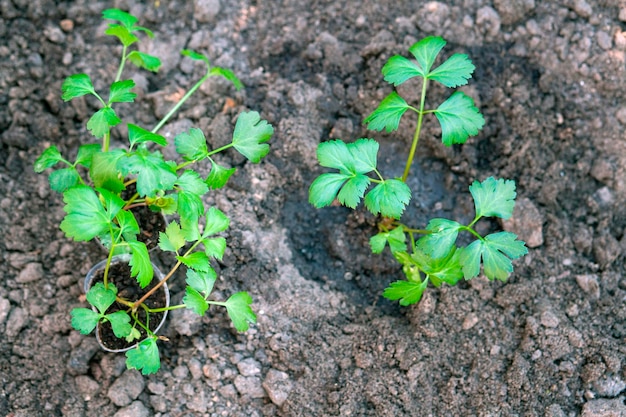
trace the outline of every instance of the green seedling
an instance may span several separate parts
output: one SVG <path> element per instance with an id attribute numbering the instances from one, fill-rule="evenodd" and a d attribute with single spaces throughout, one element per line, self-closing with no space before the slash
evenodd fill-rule
<path id="1" fill-rule="evenodd" d="M 74 161 L 64 158 L 56 146 L 48 147 L 35 162 L 34 169 L 40 173 L 59 164 L 63 167 L 50 172 L 49 179 L 51 188 L 63 194 L 65 216 L 60 225 L 61 230 L 69 237 L 77 241 L 99 240 L 108 250 L 103 282 L 93 286 L 85 297 L 94 309 L 76 308 L 71 313 L 73 327 L 83 334 L 90 334 L 99 323 L 110 322 L 115 336 L 130 342 L 138 338 L 142 329 L 147 337 L 126 354 L 128 367 L 139 369 L 145 374 L 157 372 L 160 366 L 157 339 L 148 323 L 150 315 L 168 310 L 187 308 L 203 316 L 211 305 L 224 307 L 237 331 L 245 331 L 257 319 L 251 308 L 252 298 L 245 292 L 234 293 L 225 302 L 210 299 L 216 277 L 210 261 L 223 258 L 227 240 L 219 235 L 229 227 L 230 219 L 217 208 L 205 208 L 202 198 L 207 192 L 223 187 L 235 170 L 215 163 L 214 156 L 232 147 L 253 163 L 258 163 L 269 151 L 268 141 L 274 129 L 254 111 L 241 113 L 237 118 L 231 143 L 210 151 L 203 131 L 193 128 L 174 137 L 174 145 L 181 159 L 177 161 L 165 160 L 158 148 L 168 145 L 166 138 L 157 133 L 204 81 L 213 76 L 222 76 L 238 89 L 243 85 L 230 70 L 211 65 L 207 57 L 195 51 L 183 50 L 182 54 L 194 60 L 205 62 L 207 72 L 151 130 L 128 123 L 128 146 L 110 149 L 111 130 L 123 121 L 114 106 L 118 103 L 133 103 L 136 97 L 133 79 L 121 79 L 127 62 L 150 71 L 157 71 L 160 65 L 159 58 L 131 49 L 141 34 L 153 37 L 151 30 L 136 25 L 138 19 L 122 10 L 110 9 L 103 12 L 103 18 L 111 22 L 104 33 L 118 38 L 122 45 L 122 55 L 116 75 L 109 88 L 108 99 L 95 89 L 87 73 L 69 76 L 62 85 L 62 97 L 66 102 L 78 97 L 92 95 L 102 105 L 87 122 L 87 128 L 97 141 L 80 146 Z M 171 253 L 177 262 L 163 279 L 138 299 L 122 297 L 108 275 L 114 254 L 128 254 L 131 274 L 144 289 L 152 282 L 154 273 L 148 249 L 137 237 L 144 231 L 132 210 L 140 206 L 171 216 L 172 220 L 165 230 L 159 232 L 158 249 Z M 185 267 L 187 287 L 181 304 L 151 310 L 145 302 L 180 269 Z M 210 163 L 211 169 L 208 177 L 204 178 L 191 167 L 204 161 Z M 123 308 L 111 314 L 106 311 L 115 303 Z M 145 322 L 139 318 L 138 310 L 146 317 Z M 123 193 L 133 186 L 136 191 Z"/>
<path id="2" fill-rule="evenodd" d="M 412 197 L 412 192 L 406 183 L 416 151 L 425 115 L 434 114 L 441 127 L 443 145 L 464 144 L 470 136 L 477 135 L 485 122 L 471 97 L 460 91 L 456 91 L 435 109 L 425 107 L 429 82 L 436 82 L 450 89 L 467 84 L 475 68 L 466 54 L 455 54 L 436 67 L 435 62 L 446 42 L 441 37 L 428 37 L 412 45 L 409 51 L 416 60 L 397 55 L 390 58 L 382 69 L 383 79 L 397 87 L 414 77 L 422 80 L 420 99 L 416 106 L 410 105 L 395 91 L 391 92 L 364 121 L 370 130 L 395 132 L 404 114 L 408 111 L 417 114 L 417 124 L 401 178 L 385 178 L 377 166 L 379 143 L 373 139 L 361 138 L 350 144 L 336 139 L 318 145 L 317 155 L 320 165 L 337 171 L 322 174 L 310 185 L 309 200 L 317 208 L 328 206 L 336 200 L 344 206 L 355 209 L 363 199 L 366 208 L 374 215 L 380 215 L 379 232 L 370 239 L 372 253 L 381 253 L 387 245 L 402 267 L 407 280 L 394 281 L 382 295 L 391 300 L 397 300 L 404 306 L 419 302 L 429 282 L 438 288 L 443 282 L 453 286 L 461 279 L 469 280 L 480 274 L 482 264 L 486 278 L 505 281 L 513 270 L 512 261 L 528 253 L 525 245 L 515 234 L 507 232 L 494 233 L 483 236 L 473 227 L 481 218 L 492 217 L 507 219 L 512 215 L 516 195 L 515 184 L 512 180 L 488 178 L 481 182 L 475 181 L 469 188 L 475 204 L 475 218 L 467 226 L 445 218 L 433 218 L 424 229 L 416 229 L 403 224 L 400 219 Z M 476 239 L 464 248 L 456 245 L 459 232 L 467 232 Z"/>

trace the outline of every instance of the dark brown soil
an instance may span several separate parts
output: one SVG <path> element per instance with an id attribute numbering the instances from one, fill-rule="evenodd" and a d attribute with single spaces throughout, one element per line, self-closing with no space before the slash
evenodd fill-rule
<path id="1" fill-rule="evenodd" d="M 144 243 L 149 251 L 154 249 L 158 246 L 159 232 L 165 232 L 167 225 L 164 215 L 162 213 L 153 211 L 148 206 L 143 205 L 130 208 L 132 213 L 133 213 L 141 231 L 141 233 L 137 236 L 137 240 Z M 131 197 L 136 191 L 136 187 L 134 183 L 126 188 L 122 194 L 122 198 L 127 199 Z"/>
<path id="2" fill-rule="evenodd" d="M 0 414 L 14 417 L 65 416 L 223 416 L 529 417 L 626 416 L 626 265 L 626 4 L 617 0 L 453 0 L 449 1 L 205 0 L 115 1 L 0 0 L 0 335 Z M 171 341 L 159 342 L 163 370 L 149 377 L 124 369 L 125 356 L 102 352 L 94 340 L 71 329 L 70 309 L 82 305 L 79 280 L 103 256 L 97 245 L 72 242 L 57 228 L 64 215 L 62 197 L 49 190 L 46 176 L 32 172 L 34 159 L 52 143 L 71 159 L 80 145 L 93 141 L 84 125 L 99 105 L 93 100 L 60 100 L 61 82 L 72 73 L 88 73 L 104 96 L 122 52 L 115 40 L 103 35 L 102 10 L 115 5 L 131 11 L 156 35 L 141 48 L 160 57 L 165 65 L 157 75 L 127 67 L 123 76 L 137 81 L 137 103 L 120 106 L 123 121 L 151 129 L 185 90 L 204 74 L 205 67 L 180 56 L 183 47 L 206 53 L 213 64 L 234 70 L 246 87 L 238 92 L 218 77 L 212 77 L 161 132 L 171 143 L 175 135 L 194 126 L 203 130 L 212 150 L 229 142 L 238 113 L 255 109 L 276 128 L 268 157 L 260 164 L 250 164 L 232 150 L 218 157 L 220 165 L 238 168 L 226 187 L 206 196 L 207 205 L 218 207 L 231 218 L 225 258 L 217 264 L 216 301 L 242 290 L 250 291 L 259 322 L 244 334 L 235 333 L 223 309 L 212 308 L 203 319 L 183 309 L 172 312 L 162 333 Z M 513 230 L 529 243 L 529 254 L 515 263 L 515 272 L 505 284 L 480 277 L 453 287 L 429 288 L 420 305 L 404 309 L 380 296 L 385 286 L 403 276 L 390 254 L 372 255 L 367 244 L 376 222 L 362 210 L 354 212 L 338 206 L 316 211 L 307 201 L 308 186 L 323 170 L 315 162 L 315 148 L 324 139 L 372 137 L 381 142 L 380 169 L 387 175 L 402 175 L 398 157 L 408 149 L 415 122 L 408 119 L 392 135 L 365 130 L 361 122 L 391 90 L 379 71 L 392 54 L 407 54 L 411 44 L 430 34 L 449 40 L 443 54 L 467 53 L 477 68 L 465 92 L 475 98 L 487 122 L 482 132 L 463 145 L 443 148 L 437 123 L 428 117 L 409 183 L 415 194 L 407 211 L 407 223 L 423 228 L 432 216 L 464 220 L 474 215 L 468 185 L 491 176 L 516 180 L 519 209 L 512 224 L 483 223 L 485 230 Z M 434 107 L 449 95 L 443 88 L 432 88 L 428 105 Z M 173 303 L 183 298 L 183 274 L 172 282 Z M 154 263 L 168 267 L 176 260 L 151 252 Z M 114 129 L 111 146 L 122 143 L 124 127 Z"/>
<path id="3" fill-rule="evenodd" d="M 138 300 L 149 291 L 157 285 L 159 281 L 155 278 L 147 287 L 142 289 L 131 275 L 130 266 L 126 263 L 118 262 L 111 265 L 109 272 L 109 282 L 115 285 L 118 290 L 118 297 L 133 302 Z M 103 322 L 98 327 L 99 337 L 104 346 L 112 350 L 125 349 L 136 344 L 138 341 L 126 342 L 126 340 L 115 337 L 109 322 Z M 160 312 L 154 313 L 148 315 L 144 309 L 137 310 L 137 320 L 144 324 L 153 331 L 155 330 L 162 320 L 164 313 Z M 157 291 L 143 303 L 149 308 L 154 309 L 166 307 L 166 299 L 164 291 Z M 113 313 L 117 311 L 128 311 L 128 307 L 122 304 L 116 302 L 107 310 L 107 314 Z M 104 269 L 95 274 L 93 283 L 99 282 L 103 282 L 104 276 Z M 140 326 L 134 326 L 141 332 L 140 341 L 147 337 L 147 332 Z"/>

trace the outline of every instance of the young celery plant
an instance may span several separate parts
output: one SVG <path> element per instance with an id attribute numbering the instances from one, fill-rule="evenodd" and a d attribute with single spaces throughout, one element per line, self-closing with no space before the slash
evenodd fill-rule
<path id="1" fill-rule="evenodd" d="M 317 208 L 328 206 L 335 200 L 354 210 L 363 198 L 366 208 L 374 215 L 382 215 L 378 233 L 370 239 L 371 251 L 379 254 L 388 244 L 392 253 L 402 266 L 407 280 L 394 282 L 383 293 L 384 297 L 408 305 L 419 301 L 429 281 L 438 286 L 445 282 L 454 286 L 461 278 L 472 279 L 480 273 L 481 258 L 487 278 L 505 280 L 513 270 L 511 260 L 526 254 L 527 248 L 513 233 L 503 232 L 482 236 L 472 227 L 483 217 L 510 218 L 516 195 L 514 182 L 489 178 L 481 183 L 475 181 L 470 188 L 476 206 L 476 218 L 467 226 L 448 219 L 432 219 L 425 229 L 412 228 L 402 223 L 400 219 L 411 198 L 411 190 L 406 184 L 419 142 L 424 116 L 433 113 L 441 127 L 443 145 L 448 146 L 465 143 L 469 137 L 477 134 L 485 123 L 472 98 L 458 90 L 435 109 L 426 109 L 426 100 L 429 83 L 433 81 L 451 89 L 466 84 L 475 68 L 466 54 L 455 54 L 434 68 L 435 61 L 446 43 L 441 37 L 428 37 L 412 45 L 409 51 L 416 61 L 398 55 L 391 57 L 382 69 L 383 78 L 396 87 L 417 76 L 423 79 L 418 107 L 411 106 L 395 91 L 391 92 L 364 121 L 371 130 L 391 132 L 397 130 L 402 117 L 409 109 L 417 114 L 417 124 L 401 178 L 385 178 L 377 168 L 378 142 L 372 139 L 359 139 L 351 144 L 336 139 L 318 145 L 317 154 L 320 165 L 340 171 L 320 175 L 309 187 L 309 200 Z M 463 231 L 470 233 L 477 239 L 466 247 L 456 247 L 457 235 Z M 372 182 L 377 185 L 365 194 Z M 373 172 L 376 178 L 368 176 Z M 407 234 L 410 242 L 407 248 Z M 415 235 L 423 236 L 417 240 Z"/>

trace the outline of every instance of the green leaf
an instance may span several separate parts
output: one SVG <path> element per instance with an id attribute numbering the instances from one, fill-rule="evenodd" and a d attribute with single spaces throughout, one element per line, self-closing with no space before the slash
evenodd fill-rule
<path id="1" fill-rule="evenodd" d="M 151 132 L 136 125 L 128 123 L 128 129 L 129 141 L 132 147 L 139 143 L 152 142 L 156 143 L 162 146 L 167 146 L 167 142 L 166 138 L 160 135 Z"/>
<path id="2" fill-rule="evenodd" d="M 394 91 L 388 95 L 372 113 L 365 119 L 363 123 L 368 125 L 368 129 L 372 130 L 381 131 L 384 129 L 389 133 L 398 129 L 399 123 L 404 113 L 411 108 L 406 102 L 398 93 Z"/>
<path id="3" fill-rule="evenodd" d="M 113 220 L 120 210 L 124 207 L 125 203 L 120 197 L 113 193 L 105 189 L 97 189 L 101 196 L 101 200 L 106 208 L 107 218 L 109 221 Z"/>
<path id="4" fill-rule="evenodd" d="M 176 256 L 177 260 L 178 260 L 188 267 L 200 272 L 208 272 L 211 268 L 208 256 L 203 252 L 194 252 L 185 256 Z"/>
<path id="5" fill-rule="evenodd" d="M 388 232 L 382 232 L 375 235 L 370 238 L 370 244 L 372 252 L 376 254 L 382 253 L 382 252 L 388 243 L 392 253 L 399 252 L 403 252 L 407 250 L 406 242 L 406 237 L 402 227 L 398 227 Z"/>
<path id="6" fill-rule="evenodd" d="M 184 132 L 177 135 L 174 140 L 176 151 L 187 161 L 198 161 L 208 157 L 208 151 L 206 143 L 206 139 L 202 131 L 197 128 L 191 128 L 188 133 Z"/>
<path id="7" fill-rule="evenodd" d="M 350 176 L 348 175 L 337 173 L 324 173 L 314 180 L 309 189 L 309 202 L 317 208 L 328 206 L 334 201 L 341 187 Z"/>
<path id="8" fill-rule="evenodd" d="M 149 337 L 138 344 L 137 348 L 127 351 L 126 354 L 127 359 L 126 364 L 127 368 L 141 370 L 142 374 L 145 375 L 156 373 L 160 367 L 160 360 L 156 337 Z"/>
<path id="9" fill-rule="evenodd" d="M 473 72 L 475 67 L 466 54 L 454 54 L 439 66 L 428 74 L 428 78 L 439 82 L 445 86 L 451 88 L 463 85 L 466 85 Z"/>
<path id="10" fill-rule="evenodd" d="M 114 82 L 110 88 L 110 92 L 108 104 L 119 102 L 133 102 L 137 94 L 131 91 L 135 84 L 134 80 L 124 80 L 122 81 Z"/>
<path id="11" fill-rule="evenodd" d="M 439 53 L 446 44 L 446 42 L 442 37 L 429 36 L 413 44 L 409 49 L 416 59 L 422 72 L 421 76 L 426 76 L 431 70 L 431 68 L 435 61 Z"/>
<path id="12" fill-rule="evenodd" d="M 186 288 L 185 295 L 182 300 L 183 304 L 189 309 L 201 316 L 205 314 L 209 306 L 208 302 L 205 299 L 198 291 L 193 288 L 188 286 Z"/>
<path id="13" fill-rule="evenodd" d="M 77 171 L 74 167 L 69 167 L 63 169 L 57 170 L 50 173 L 49 178 L 50 187 L 55 191 L 62 193 L 68 189 L 80 183 L 80 179 L 79 175 Z"/>
<path id="14" fill-rule="evenodd" d="M 182 51 L 181 49 L 181 54 L 194 60 L 197 60 L 205 62 L 210 68 L 210 62 L 208 58 L 204 55 L 192 50 L 187 49 L 183 49 Z"/>
<path id="15" fill-rule="evenodd" d="M 140 233 L 140 229 L 136 219 L 132 212 L 128 210 L 121 210 L 116 214 L 116 219 L 120 228 L 120 232 L 126 241 L 136 240 L 136 236 Z"/>
<path id="16" fill-rule="evenodd" d="M 419 269 L 423 271 L 435 286 L 440 286 L 441 282 L 445 282 L 451 285 L 455 285 L 463 276 L 460 260 L 460 251 L 453 247 L 451 251 L 444 257 L 438 258 L 434 258 L 424 252 L 417 246 L 411 255 L 411 259 Z"/>
<path id="17" fill-rule="evenodd" d="M 397 281 L 390 284 L 390 286 L 385 289 L 382 296 L 390 300 L 400 300 L 400 305 L 407 306 L 419 302 L 423 293 L 427 286 L 428 281 L 427 279 L 421 282 Z"/>
<path id="18" fill-rule="evenodd" d="M 243 332 L 249 329 L 249 323 L 256 324 L 256 316 L 250 306 L 252 299 L 247 292 L 239 292 L 232 295 L 225 303 L 227 310 L 227 312 L 238 332 Z"/>
<path id="19" fill-rule="evenodd" d="M 118 163 L 125 155 L 124 149 L 116 149 L 106 152 L 95 152 L 92 156 L 92 160 L 90 170 L 90 177 L 94 183 L 94 186 L 107 189 L 114 192 L 120 192 L 125 188 L 122 177 L 121 179 L 117 167 Z"/>
<path id="20" fill-rule="evenodd" d="M 166 228 L 165 233 L 159 231 L 159 246 L 163 251 L 167 251 L 176 252 L 185 245 L 186 241 L 184 236 L 178 223 L 173 220 Z"/>
<path id="21" fill-rule="evenodd" d="M 60 152 L 56 146 L 50 146 L 38 157 L 34 164 L 34 171 L 41 174 L 45 169 L 50 168 L 60 162 L 64 162 L 70 165 L 62 156 Z"/>
<path id="22" fill-rule="evenodd" d="M 360 174 L 356 174 L 347 181 L 337 195 L 337 198 L 340 203 L 345 206 L 354 209 L 359 204 L 365 192 L 369 186 L 371 181 L 370 178 L 365 175 Z"/>
<path id="23" fill-rule="evenodd" d="M 516 186 L 513 180 L 496 179 L 490 177 L 481 182 L 474 181 L 469 189 L 474 201 L 477 218 L 482 217 L 496 217 L 508 219 L 512 216 L 514 208 L 516 195 Z"/>
<path id="24" fill-rule="evenodd" d="M 137 241 L 126 241 L 131 250 L 131 257 L 129 264 L 131 267 L 131 276 L 136 278 L 142 289 L 148 286 L 152 280 L 154 272 L 148 251 L 146 246 L 143 242 Z"/>
<path id="25" fill-rule="evenodd" d="M 424 74 L 421 68 L 414 62 L 404 57 L 397 55 L 391 57 L 383 67 L 382 72 L 385 81 L 397 86 L 416 76 L 423 76 Z"/>
<path id="26" fill-rule="evenodd" d="M 101 317 L 101 315 L 97 313 L 90 309 L 84 308 L 74 308 L 71 312 L 71 321 L 72 327 L 80 332 L 81 334 L 86 335 L 92 332 L 96 327 Z"/>
<path id="27" fill-rule="evenodd" d="M 215 234 L 225 231 L 229 226 L 230 221 L 228 217 L 221 211 L 215 207 L 211 207 L 206 214 L 206 223 L 202 235 L 203 239 Z"/>
<path id="28" fill-rule="evenodd" d="M 431 257 L 437 259 L 446 257 L 455 247 L 455 243 L 460 229 L 463 226 L 457 222 L 442 218 L 437 218 L 430 220 L 427 228 L 431 233 L 423 236 L 418 240 L 417 245 L 419 248 Z"/>
<path id="29" fill-rule="evenodd" d="M 266 121 L 261 119 L 258 112 L 253 111 L 241 113 L 238 118 L 234 129 L 232 143 L 236 150 L 253 163 L 258 163 L 269 151 L 269 145 L 264 142 L 268 141 L 274 132 L 273 127 Z"/>
<path id="30" fill-rule="evenodd" d="M 132 29 L 138 20 L 135 16 L 121 10 L 113 8 L 109 9 L 105 9 L 102 13 L 103 20 L 104 19 L 119 21 L 125 28 Z"/>
<path id="31" fill-rule="evenodd" d="M 99 110 L 91 117 L 87 123 L 87 129 L 97 138 L 102 138 L 104 135 L 109 133 L 111 128 L 115 126 L 121 122 L 112 108 L 108 107 L 104 107 Z"/>
<path id="32" fill-rule="evenodd" d="M 170 215 L 175 213 L 177 208 L 177 202 L 175 198 L 167 196 L 160 196 L 158 195 L 153 198 L 149 197 L 146 197 L 146 202 L 151 210 L 156 212 L 160 212 L 165 215 Z"/>
<path id="33" fill-rule="evenodd" d="M 208 187 L 204 181 L 202 180 L 197 172 L 190 170 L 185 170 L 181 175 L 176 181 L 175 186 L 184 191 L 195 194 L 200 196 L 208 192 Z"/>
<path id="34" fill-rule="evenodd" d="M 204 211 L 204 207 L 202 201 L 198 195 L 182 191 L 178 193 L 178 205 L 177 210 L 180 216 L 181 227 L 184 235 L 187 241 L 194 241 L 200 238 L 198 223 L 200 217 Z"/>
<path id="35" fill-rule="evenodd" d="M 217 278 L 216 272 L 211 268 L 205 272 L 201 272 L 190 269 L 187 270 L 187 277 L 186 282 L 190 287 L 203 294 L 203 296 L 205 299 L 210 295 L 213 290 L 214 285 Z"/>
<path id="36" fill-rule="evenodd" d="M 440 123 L 442 131 L 442 140 L 445 146 L 450 146 L 453 144 L 460 144 L 465 142 L 469 136 L 477 135 L 479 131 L 484 125 L 484 119 L 474 104 L 473 99 L 462 92 L 458 91 L 454 93 L 435 110 L 434 113 Z"/>
<path id="37" fill-rule="evenodd" d="M 130 316 L 124 311 L 117 311 L 110 314 L 105 315 L 106 318 L 111 324 L 114 335 L 118 338 L 124 338 L 128 336 L 131 332 L 133 328 L 130 324 Z"/>
<path id="38" fill-rule="evenodd" d="M 483 262 L 485 275 L 491 280 L 497 279 L 505 281 L 513 270 L 511 259 L 519 258 L 527 253 L 527 249 L 523 241 L 518 241 L 515 234 L 507 232 L 501 232 L 487 235 L 484 240 L 477 240 L 473 242 L 465 248 L 461 249 L 460 262 L 462 266 L 465 279 L 468 280 L 477 276 L 480 271 L 480 264 L 481 256 Z"/>
<path id="39" fill-rule="evenodd" d="M 223 187 L 231 176 L 236 170 L 236 168 L 232 168 L 228 169 L 219 165 L 212 160 L 211 161 L 211 169 L 210 173 L 205 182 L 209 188 L 214 189 L 218 189 Z"/>
<path id="40" fill-rule="evenodd" d="M 90 168 L 92 163 L 93 155 L 98 152 L 102 149 L 100 144 L 95 143 L 93 144 L 86 144 L 79 147 L 75 164 L 84 166 Z"/>
<path id="41" fill-rule="evenodd" d="M 89 94 L 97 95 L 89 76 L 85 74 L 75 74 L 70 76 L 65 79 L 62 85 L 62 98 L 64 101 L 68 101 L 74 98 L 82 96 Z"/>
<path id="42" fill-rule="evenodd" d="M 177 179 L 175 169 L 165 162 L 161 153 L 157 151 L 151 153 L 146 149 L 139 148 L 121 161 L 119 167 L 124 175 L 128 175 L 133 174 L 137 175 L 137 191 L 140 196 L 145 196 L 154 197 L 160 191 L 172 189 Z"/>
<path id="43" fill-rule="evenodd" d="M 156 57 L 142 52 L 136 51 L 132 51 L 128 56 L 128 60 L 138 67 L 154 72 L 158 72 L 161 65 L 160 59 Z"/>
<path id="44" fill-rule="evenodd" d="M 225 238 L 221 237 L 215 237 L 217 238 L 203 239 L 202 242 L 205 248 L 205 253 L 208 257 L 212 257 L 217 259 L 221 261 L 223 257 L 226 247 L 226 242 Z"/>
<path id="45" fill-rule="evenodd" d="M 380 183 L 367 194 L 364 201 L 365 205 L 372 214 L 376 215 L 380 214 L 385 217 L 399 219 L 411 198 L 411 189 L 403 182 L 396 179 L 390 179 Z"/>
<path id="46" fill-rule="evenodd" d="M 102 282 L 98 282 L 90 288 L 86 295 L 87 301 L 93 306 L 97 308 L 100 313 L 104 315 L 106 311 L 115 301 L 117 293 L 117 288 L 113 284 L 109 284 L 107 289 Z"/>
<path id="47" fill-rule="evenodd" d="M 111 221 L 108 214 L 93 189 L 89 187 L 81 185 L 77 185 L 65 191 L 63 197 L 65 204 L 64 210 L 67 214 L 61 223 L 60 228 L 67 236 L 72 238 L 77 241 L 87 241 L 108 231 Z"/>
<path id="48" fill-rule="evenodd" d="M 138 38 L 127 28 L 121 25 L 111 24 L 105 31 L 106 35 L 117 37 L 124 46 L 127 47 L 138 41 Z"/>
<path id="49" fill-rule="evenodd" d="M 231 70 L 219 67 L 213 67 L 209 72 L 211 76 L 220 76 L 231 82 L 235 86 L 236 90 L 240 90 L 243 88 L 243 84 Z"/>

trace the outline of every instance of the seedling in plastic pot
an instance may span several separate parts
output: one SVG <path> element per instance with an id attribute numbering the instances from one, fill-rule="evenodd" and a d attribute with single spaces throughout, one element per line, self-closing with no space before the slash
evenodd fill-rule
<path id="1" fill-rule="evenodd" d="M 77 241 L 98 240 L 106 250 L 106 260 L 98 282 L 93 282 L 87 290 L 86 299 L 92 308 L 74 308 L 71 313 L 73 327 L 83 334 L 90 334 L 96 327 L 109 328 L 115 346 L 102 345 L 106 349 L 126 349 L 127 367 L 141 370 L 145 374 L 158 371 L 160 364 L 157 341 L 164 338 L 156 335 L 157 318 L 174 309 L 185 308 L 203 316 L 211 306 L 223 306 L 237 331 L 245 331 L 257 319 L 251 308 L 252 298 L 245 292 L 236 292 L 222 302 L 211 298 L 217 275 L 210 262 L 223 259 L 227 241 L 220 234 L 229 227 L 230 221 L 226 214 L 214 207 L 206 208 L 202 198 L 206 193 L 223 187 L 235 170 L 215 163 L 214 156 L 232 147 L 253 163 L 257 163 L 270 151 L 267 143 L 274 132 L 272 126 L 255 111 L 242 112 L 237 118 L 231 142 L 217 149 L 209 149 L 203 131 L 194 127 L 173 138 L 178 160 L 166 160 L 159 149 L 169 142 L 157 132 L 210 76 L 221 76 L 240 89 L 242 84 L 232 71 L 211 65 L 207 57 L 195 51 L 183 50 L 182 55 L 206 64 L 207 71 L 152 129 L 127 123 L 127 144 L 119 149 L 110 147 L 111 131 L 125 119 L 116 107 L 117 103 L 133 103 L 136 97 L 134 80 L 122 78 L 127 63 L 155 72 L 161 67 L 157 57 L 132 49 L 142 35 L 153 36 L 150 30 L 137 25 L 138 18 L 116 8 L 103 11 L 103 18 L 110 22 L 105 33 L 118 39 L 123 47 L 117 71 L 109 87 L 108 97 L 95 89 L 88 74 L 73 74 L 62 83 L 62 98 L 66 101 L 91 94 L 101 105 L 85 125 L 95 141 L 80 146 L 74 160 L 63 156 L 56 146 L 48 147 L 35 162 L 34 169 L 39 172 L 62 165 L 48 175 L 51 188 L 63 194 L 65 216 L 59 226 L 66 236 Z M 184 269 L 187 284 L 182 302 L 176 306 L 152 301 L 163 291 L 179 269 Z M 154 236 L 156 249 L 171 254 L 175 264 L 168 272 L 155 278 L 155 271 L 148 248 L 140 238 L 144 234 Z M 171 220 L 162 230 L 148 230 L 136 213 L 138 208 L 167 215 Z M 205 179 L 192 167 L 204 163 L 210 163 L 210 172 Z M 117 270 L 118 261 L 125 265 L 131 280 L 125 280 Z M 120 286 L 132 281 L 137 288 L 130 291 Z M 104 330 L 99 330 L 98 340 L 104 340 Z"/>
<path id="2" fill-rule="evenodd" d="M 416 60 L 397 55 L 390 58 L 382 69 L 383 79 L 397 87 L 412 78 L 422 79 L 419 103 L 411 105 L 395 91 L 391 92 L 364 121 L 371 130 L 392 132 L 397 130 L 401 120 L 407 112 L 417 114 L 417 122 L 411 145 L 406 158 L 403 175 L 399 178 L 388 178 L 381 173 L 377 165 L 379 143 L 373 139 L 361 138 L 352 143 L 336 140 L 321 143 L 316 151 L 320 165 L 335 170 L 315 178 L 309 189 L 309 201 L 317 208 L 326 207 L 335 201 L 354 210 L 363 199 L 365 207 L 374 215 L 380 215 L 379 232 L 370 239 L 371 252 L 378 254 L 387 246 L 401 265 L 406 279 L 392 282 L 382 295 L 391 300 L 397 300 L 404 306 L 419 302 L 429 282 L 438 288 L 443 282 L 453 286 L 461 279 L 470 280 L 480 274 L 482 264 L 484 274 L 491 280 L 506 280 L 513 271 L 512 261 L 528 253 L 524 243 L 511 232 L 499 232 L 483 236 L 473 227 L 481 218 L 496 217 L 508 220 L 512 214 L 516 197 L 515 184 L 512 180 L 488 178 L 481 182 L 475 180 L 469 189 L 474 200 L 475 218 L 467 225 L 443 218 L 432 219 L 423 230 L 403 224 L 401 218 L 412 197 L 412 191 L 406 183 L 418 144 L 425 115 L 434 115 L 441 127 L 442 141 L 445 146 L 465 143 L 470 136 L 477 135 L 485 122 L 472 98 L 460 91 L 455 91 L 435 109 L 426 108 L 426 100 L 429 84 L 433 81 L 451 89 L 467 84 L 475 68 L 467 55 L 456 53 L 435 67 L 438 55 L 446 43 L 441 37 L 428 37 L 412 45 L 409 51 Z M 457 237 L 463 231 L 476 239 L 467 246 L 457 246 Z"/>

